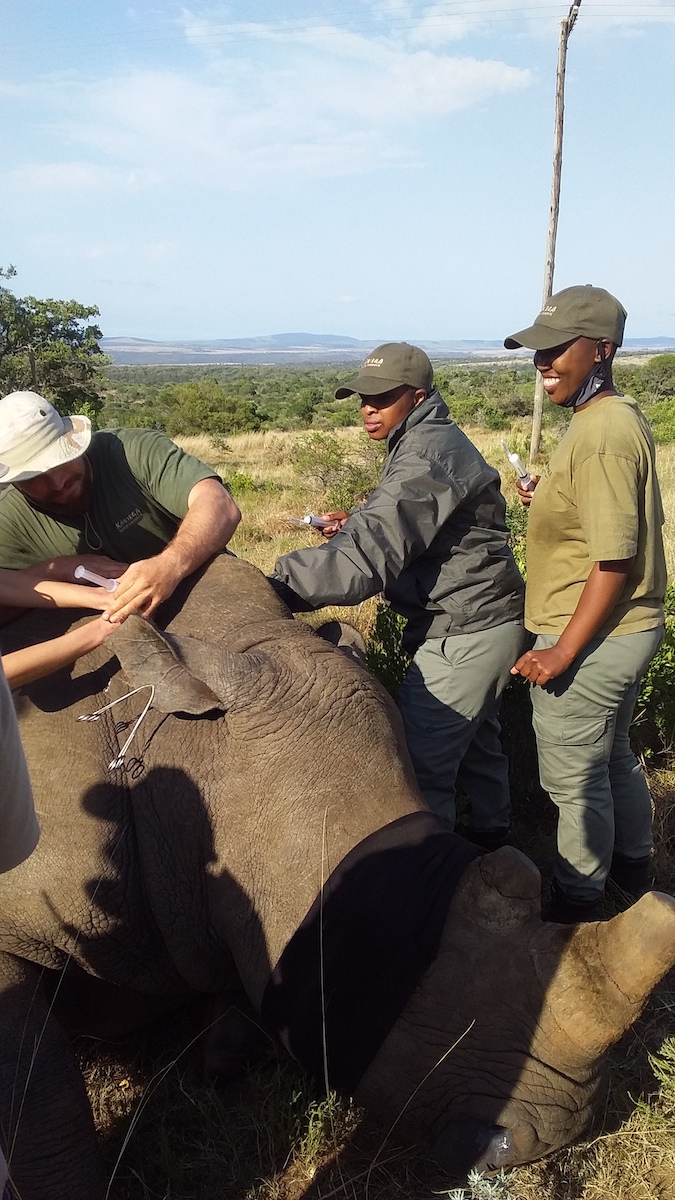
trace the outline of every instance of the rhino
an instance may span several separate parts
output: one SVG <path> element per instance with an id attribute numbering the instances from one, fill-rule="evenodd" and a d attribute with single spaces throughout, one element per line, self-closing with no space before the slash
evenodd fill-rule
<path id="1" fill-rule="evenodd" d="M 348 648 L 334 645 L 291 615 L 256 568 L 226 553 L 182 585 L 157 615 L 156 626 L 135 616 L 78 665 L 25 688 L 16 705 L 42 829 L 39 847 L 28 861 L 0 879 L 0 976 L 4 1033 L 0 1050 L 0 1128 L 15 1185 L 23 1200 L 103 1200 L 107 1188 L 85 1091 L 65 1032 L 136 1023 L 198 995 L 217 997 L 239 983 L 262 1024 L 324 1085 L 346 1093 L 428 1151 L 449 1173 L 498 1170 L 537 1159 L 570 1142 L 587 1127 L 602 1089 L 605 1052 L 638 1016 L 651 990 L 675 961 L 675 900 L 653 892 L 609 922 L 567 927 L 541 921 L 539 871 L 524 855 L 509 846 L 487 854 L 447 830 L 419 796 L 394 703 Z M 3 651 L 51 633 L 60 614 L 33 612 L 3 631 Z"/>

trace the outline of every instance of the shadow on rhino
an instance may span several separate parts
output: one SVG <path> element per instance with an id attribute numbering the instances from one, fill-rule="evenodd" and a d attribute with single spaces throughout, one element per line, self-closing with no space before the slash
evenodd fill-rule
<path id="1" fill-rule="evenodd" d="M 675 901 L 652 893 L 612 922 L 571 928 L 541 923 L 539 874 L 529 860 L 511 847 L 487 855 L 447 830 L 427 809 L 417 791 L 396 710 L 377 682 L 350 657 L 292 618 L 256 570 L 228 554 L 175 596 L 165 634 L 136 617 L 72 670 L 28 689 L 20 705 L 21 727 L 43 830 L 39 848 L 28 862 L 0 880 L 0 936 L 5 1033 L 0 1060 L 0 1115 L 14 1177 L 23 1200 L 102 1200 L 105 1183 L 82 1085 L 35 966 L 67 972 L 61 1001 L 70 1029 L 134 1024 L 160 1003 L 166 1011 L 197 995 L 217 997 L 238 981 L 263 1025 L 319 1082 L 349 1093 L 398 1134 L 423 1146 L 453 1175 L 526 1163 L 568 1143 L 588 1125 L 602 1082 L 602 1057 L 639 1013 L 650 990 L 675 960 Z M 152 689 L 152 704 L 121 767 L 108 771 Z M 13 635 L 35 641 L 40 626 L 33 614 L 17 623 Z M 221 1035 L 211 1065 L 234 1062 Z M 98 721 L 74 721 L 101 710 Z"/>

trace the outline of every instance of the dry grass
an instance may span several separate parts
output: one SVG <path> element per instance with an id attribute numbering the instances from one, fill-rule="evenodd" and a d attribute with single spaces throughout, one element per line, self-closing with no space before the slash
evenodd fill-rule
<path id="1" fill-rule="evenodd" d="M 448 1184 L 422 1155 L 399 1147 L 345 1103 L 319 1100 L 288 1061 L 273 1054 L 240 1084 L 218 1091 L 204 1083 L 192 1024 L 184 1018 L 157 1038 L 135 1040 L 113 1052 L 88 1045 L 83 1048 L 83 1066 L 107 1160 L 113 1170 L 132 1119 L 136 1121 L 120 1159 L 109 1195 L 121 1200 L 285 1200 L 427 1200 L 447 1193 Z M 639 1022 L 612 1053 L 607 1099 L 587 1140 L 543 1162 L 512 1172 L 507 1183 L 509 1200 L 675 1200 L 675 1061 L 666 1062 L 660 1087 L 649 1061 L 675 1033 L 675 978 L 660 986 Z M 247 491 L 238 496 L 245 517 L 231 547 L 268 573 L 280 553 L 318 542 L 318 535 L 286 524 L 286 517 L 322 508 L 322 495 L 294 471 L 289 455 L 294 434 L 264 433 L 230 438 L 227 451 L 216 451 L 206 439 L 184 439 L 186 448 L 217 467 L 226 479 L 236 470 L 261 483 L 275 481 L 278 491 Z M 514 824 L 518 843 L 546 869 L 552 853 L 552 816 L 518 773 Z M 675 774 L 653 773 L 661 887 L 675 891 Z M 659 448 L 659 464 L 667 516 L 666 535 L 669 570 L 675 575 L 675 546 L 670 533 L 675 515 L 675 446 Z M 513 477 L 504 463 L 499 433 L 468 430 L 488 460 L 501 469 L 507 498 L 516 498 Z M 374 615 L 374 601 L 356 610 L 334 610 L 368 632 Z M 527 422 L 522 421 L 508 435 L 509 447 L 526 453 Z M 353 445 L 359 431 L 342 429 L 335 435 Z M 482 1195 L 507 1198 L 495 1189 Z M 176 1058 L 176 1045 L 187 1048 Z"/>

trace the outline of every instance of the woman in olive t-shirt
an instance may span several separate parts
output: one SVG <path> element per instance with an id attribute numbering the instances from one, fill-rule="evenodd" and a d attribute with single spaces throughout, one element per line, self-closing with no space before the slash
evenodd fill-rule
<path id="1" fill-rule="evenodd" d="M 506 340 L 507 349 L 525 345 L 536 350 L 534 362 L 551 402 L 573 409 L 573 418 L 534 494 L 518 488 L 525 503 L 531 502 L 527 543 L 526 627 L 537 636 L 534 647 L 519 659 L 512 670 L 530 681 L 541 782 L 559 809 L 557 848 L 549 919 L 565 922 L 596 919 L 608 874 L 629 894 L 639 897 L 652 883 L 651 801 L 644 774 L 629 744 L 629 729 L 642 673 L 662 641 L 666 573 L 661 531 L 663 516 L 651 431 L 634 400 L 617 394 L 612 378 L 612 359 L 622 341 L 626 312 L 617 300 L 603 289 L 581 285 L 553 295 L 531 327 Z"/>

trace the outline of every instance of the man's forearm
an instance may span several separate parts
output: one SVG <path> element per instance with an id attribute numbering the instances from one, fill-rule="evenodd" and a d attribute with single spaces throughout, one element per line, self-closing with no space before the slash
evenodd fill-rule
<path id="1" fill-rule="evenodd" d="M 208 559 L 226 546 L 236 529 L 241 517 L 239 509 L 227 490 L 215 480 L 203 480 L 202 484 L 214 484 L 213 488 L 205 488 L 199 485 L 186 514 L 171 542 L 160 555 L 171 567 L 177 583 L 197 569 Z"/>

